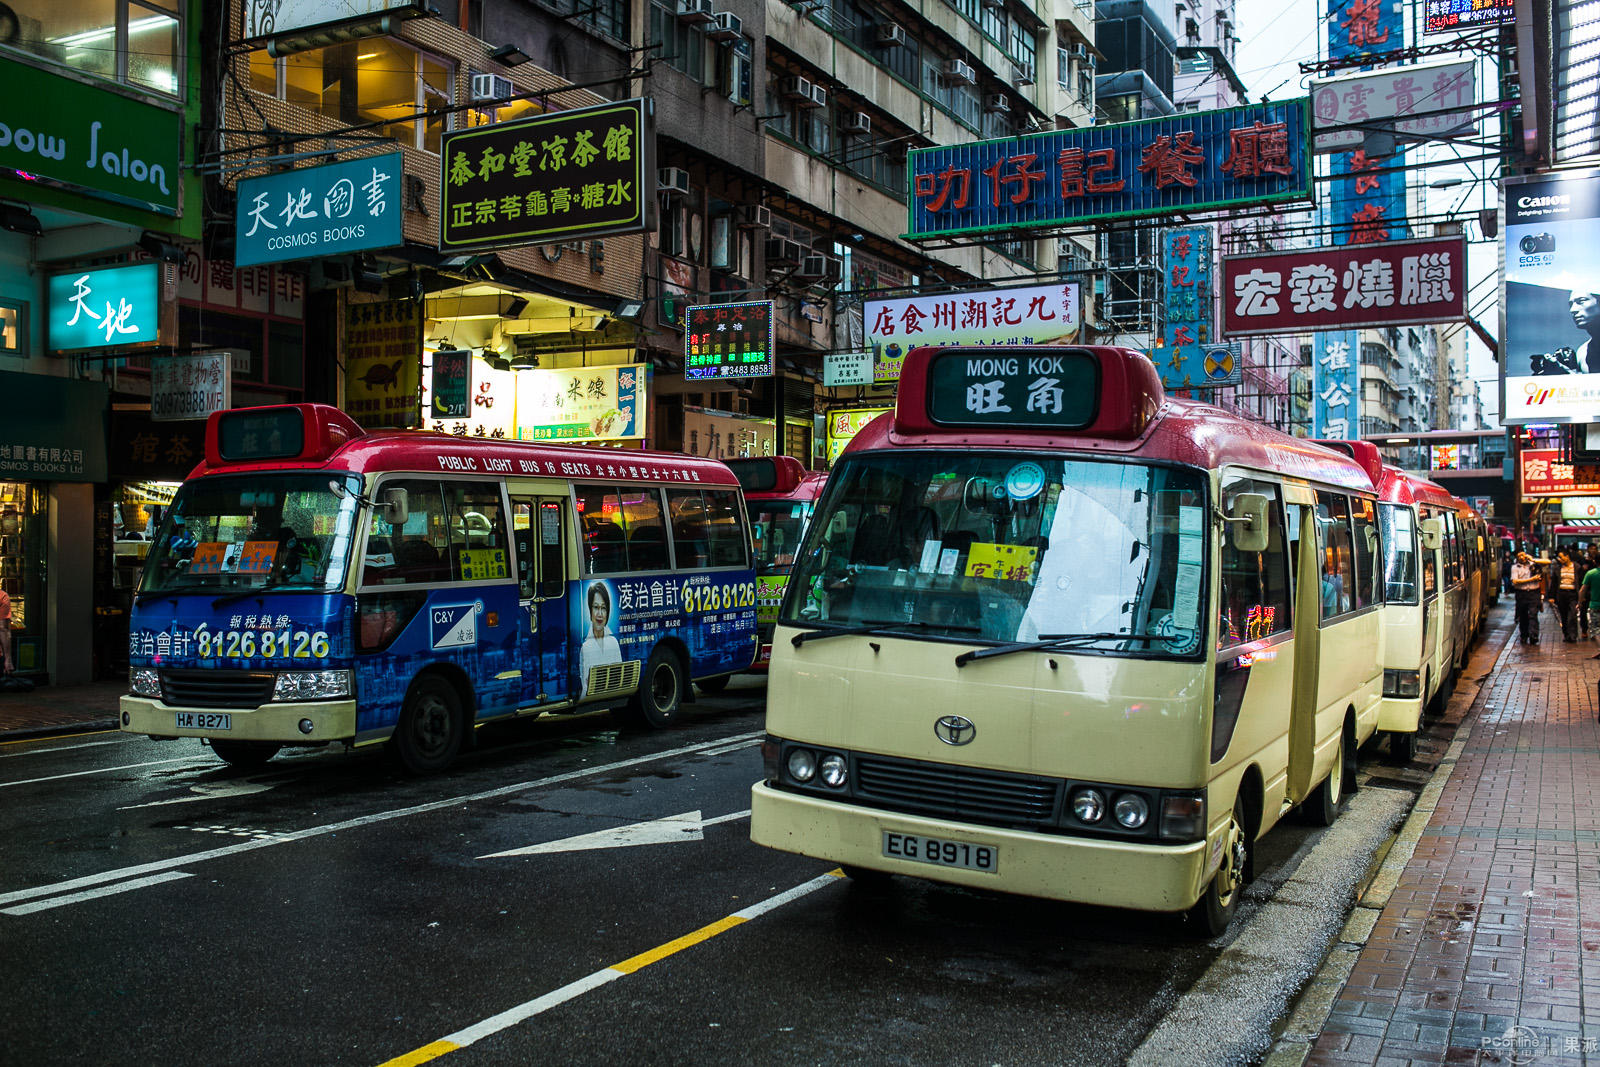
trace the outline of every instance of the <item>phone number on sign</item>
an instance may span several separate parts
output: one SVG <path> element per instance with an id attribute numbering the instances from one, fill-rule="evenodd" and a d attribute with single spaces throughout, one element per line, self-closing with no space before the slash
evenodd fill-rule
<path id="1" fill-rule="evenodd" d="M 683 611 L 688 614 L 713 612 L 727 609 L 754 608 L 756 601 L 755 582 L 745 582 L 727 585 L 687 585 L 683 591 Z"/>
<path id="2" fill-rule="evenodd" d="M 326 658 L 330 651 L 330 640 L 327 631 L 289 630 L 241 631 L 235 630 L 211 632 L 203 624 L 196 633 L 200 657 L 235 658 Z"/>

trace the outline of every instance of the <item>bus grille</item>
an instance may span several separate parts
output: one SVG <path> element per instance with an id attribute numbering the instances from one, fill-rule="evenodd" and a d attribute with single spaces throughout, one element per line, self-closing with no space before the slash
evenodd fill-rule
<path id="1" fill-rule="evenodd" d="M 218 669 L 214 670 L 164 670 L 160 672 L 164 704 L 192 707 L 254 709 L 269 702 L 273 696 L 276 674 Z"/>
<path id="2" fill-rule="evenodd" d="M 891 810 L 956 818 L 982 824 L 1043 829 L 1055 824 L 1063 781 L 974 768 L 903 760 L 877 756 L 857 756 L 855 772 L 855 799 Z"/>
<path id="3" fill-rule="evenodd" d="M 621 663 L 591 667 L 585 696 L 592 697 L 631 693 L 637 686 L 640 677 L 641 665 L 639 661 L 627 661 Z"/>

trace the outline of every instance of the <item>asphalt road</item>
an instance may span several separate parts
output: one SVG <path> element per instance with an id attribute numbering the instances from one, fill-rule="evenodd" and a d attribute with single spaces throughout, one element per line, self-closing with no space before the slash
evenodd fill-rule
<path id="1" fill-rule="evenodd" d="M 760 776 L 761 686 L 753 678 L 692 706 L 681 726 L 663 733 L 619 732 L 608 714 L 480 731 L 480 744 L 442 776 L 403 779 L 377 753 L 287 752 L 253 773 L 227 768 L 196 741 L 158 742 L 107 734 L 0 745 L 0 1064 L 48 1065 L 116 1061 L 156 1064 L 505 1064 L 961 1064 L 1122 1063 L 1296 871 L 1303 879 L 1321 831 L 1289 819 L 1262 842 L 1255 882 L 1228 936 L 1208 943 L 1172 918 L 1014 898 L 905 879 L 873 891 L 831 874 L 829 864 L 758 848 L 748 841 L 749 785 Z M 1364 752 L 1365 775 L 1380 789 L 1418 791 L 1448 738 L 1428 738 L 1419 764 L 1397 769 Z M 1255 978 L 1283 986 L 1290 976 L 1264 972 Z"/>

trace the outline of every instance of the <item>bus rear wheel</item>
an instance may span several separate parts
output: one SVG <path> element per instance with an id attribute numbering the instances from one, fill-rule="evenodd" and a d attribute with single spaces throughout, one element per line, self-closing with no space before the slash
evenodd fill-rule
<path id="1" fill-rule="evenodd" d="M 210 746 L 216 755 L 232 766 L 242 768 L 255 768 L 263 765 L 277 753 L 282 746 L 278 743 L 245 741 L 218 739 L 210 739 Z"/>
<path id="2" fill-rule="evenodd" d="M 1389 735 L 1389 750 L 1392 761 L 1399 764 L 1408 764 L 1415 759 L 1418 749 L 1418 733 L 1414 731 L 1391 731 Z"/>
<path id="3" fill-rule="evenodd" d="M 639 688 L 628 703 L 628 714 L 634 721 L 653 728 L 666 728 L 675 722 L 679 714 L 685 690 L 685 676 L 678 657 L 666 647 L 658 644 L 651 654 L 642 673 Z"/>
<path id="4" fill-rule="evenodd" d="M 437 772 L 453 761 L 462 746 L 465 722 L 460 699 L 454 688 L 441 678 L 425 675 L 414 682 L 407 694 L 391 744 L 394 755 L 402 768 L 410 774 L 428 774 Z"/>
<path id="5" fill-rule="evenodd" d="M 1306 802 L 1304 809 L 1308 822 L 1318 826 L 1331 826 L 1337 817 L 1339 805 L 1344 796 L 1346 765 L 1346 742 L 1343 730 L 1341 730 L 1333 764 L 1327 776 L 1316 788 Z"/>
<path id="6" fill-rule="evenodd" d="M 1237 909 L 1239 897 L 1246 882 L 1251 844 L 1246 826 L 1244 798 L 1237 795 L 1231 817 L 1223 832 L 1221 862 L 1216 873 L 1208 884 L 1201 898 L 1191 910 L 1191 915 L 1208 937 L 1219 936 L 1227 930 Z"/>

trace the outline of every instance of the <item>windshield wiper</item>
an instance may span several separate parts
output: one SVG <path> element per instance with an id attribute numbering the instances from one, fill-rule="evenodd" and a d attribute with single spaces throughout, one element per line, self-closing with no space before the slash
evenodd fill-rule
<path id="1" fill-rule="evenodd" d="M 991 658 L 1020 652 L 1072 647 L 1079 644 L 1108 640 L 1153 642 L 1166 639 L 1158 635 L 1102 632 L 1104 633 L 1053 634 L 1043 635 L 1037 640 L 1004 644 L 961 653 L 955 658 L 955 665 L 959 668 L 974 660 Z"/>
<path id="2" fill-rule="evenodd" d="M 871 634 L 876 635 L 885 635 L 904 630 L 932 630 L 955 633 L 979 633 L 979 628 L 975 627 L 937 624 L 924 621 L 869 620 L 863 624 L 854 626 L 808 630 L 795 635 L 790 639 L 793 646 L 798 647 L 810 640 L 830 637 Z"/>
<path id="3" fill-rule="evenodd" d="M 269 581 L 260 586 L 249 589 L 237 591 L 219 596 L 212 601 L 212 609 L 215 610 L 225 605 L 229 604 L 273 590 L 287 587 L 293 583 L 277 582 Z"/>

